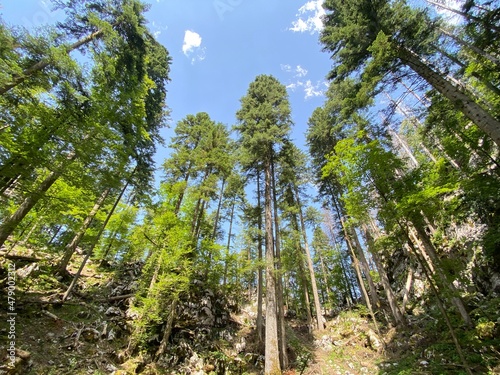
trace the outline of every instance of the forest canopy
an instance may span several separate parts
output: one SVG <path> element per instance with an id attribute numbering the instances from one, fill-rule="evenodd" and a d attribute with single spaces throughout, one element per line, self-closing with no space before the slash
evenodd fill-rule
<path id="1" fill-rule="evenodd" d="M 318 48 L 331 59 L 322 104 L 309 113 L 302 143 L 293 138 L 295 109 L 289 95 L 297 85 L 285 83 L 272 74 L 257 74 L 242 90 L 230 124 L 201 109 L 172 123 L 169 87 L 175 62 L 148 22 L 149 5 L 138 0 L 57 0 L 52 3 L 65 17 L 35 30 L 0 22 L 0 288 L 19 318 L 14 346 L 0 372 L 36 374 L 80 373 L 66 363 L 44 359 L 41 349 L 25 340 L 33 316 L 42 317 L 32 327 L 48 323 L 61 342 L 71 337 L 71 363 L 83 363 L 91 358 L 89 343 L 106 346 L 108 352 L 99 354 L 114 372 L 96 363 L 85 362 L 94 373 L 267 374 L 318 373 L 318 347 L 331 355 L 339 370 L 352 359 L 344 350 L 354 336 L 373 357 L 372 373 L 404 374 L 409 373 L 492 374 L 499 370 L 500 218 L 500 8 L 497 1 L 461 1 L 456 8 L 443 1 L 428 1 L 422 6 L 406 0 L 318 0 L 322 17 Z M 182 52 L 201 46 L 201 37 Z M 157 154 L 167 149 L 167 156 L 158 164 Z M 16 267 L 16 288 L 8 283 Z M 169 140 L 161 134 L 167 127 L 172 131 Z M 308 73 L 297 65 L 297 78 Z M 419 346 L 426 347 L 422 356 L 414 354 Z M 457 22 L 439 14 L 460 17 Z"/>

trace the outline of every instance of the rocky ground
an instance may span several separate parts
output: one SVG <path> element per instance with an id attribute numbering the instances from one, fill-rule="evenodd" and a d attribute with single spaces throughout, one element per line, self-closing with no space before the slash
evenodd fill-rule
<path id="1" fill-rule="evenodd" d="M 61 297 L 68 285 L 52 276 L 50 259 L 38 256 L 36 261 L 28 257 L 15 259 L 17 266 L 16 304 L 16 351 L 15 366 L 9 366 L 8 347 L 4 339 L 1 344 L 0 355 L 4 360 L 0 368 L 0 374 L 53 375 L 112 374 L 116 375 L 135 374 L 261 374 L 263 364 L 263 347 L 256 344 L 254 325 L 256 314 L 256 304 L 250 300 L 242 307 L 216 290 L 211 290 L 195 279 L 189 293 L 183 297 L 177 308 L 177 316 L 167 350 L 159 361 L 152 361 L 152 352 L 143 351 L 131 357 L 126 352 L 134 316 L 129 309 L 141 270 L 142 263 L 127 264 L 118 269 L 91 264 L 86 269 L 73 296 L 62 305 Z M 444 325 L 435 311 L 428 311 L 416 304 L 410 311 L 408 328 L 399 330 L 389 326 L 380 326 L 381 333 L 376 331 L 368 314 L 362 307 L 349 311 L 339 312 L 327 320 L 327 328 L 321 332 L 310 332 L 302 320 L 287 318 L 288 353 L 292 367 L 286 371 L 286 375 L 312 374 L 339 375 L 370 374 L 390 375 L 419 374 L 466 374 Z M 485 305 L 479 304 L 471 313 L 481 317 L 474 332 L 458 328 L 458 333 L 474 374 L 500 374 L 500 321 L 498 309 L 500 300 L 496 299 Z M 1 336 L 6 338 L 10 328 L 7 313 L 2 309 L 0 319 Z M 157 347 L 160 341 L 160 333 L 149 340 L 152 348 Z M 2 299 L 6 300 L 5 274 L 2 274 Z"/>

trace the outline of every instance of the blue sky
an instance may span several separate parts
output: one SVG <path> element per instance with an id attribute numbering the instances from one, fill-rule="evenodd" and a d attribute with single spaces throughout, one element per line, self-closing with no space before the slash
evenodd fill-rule
<path id="1" fill-rule="evenodd" d="M 302 7 L 308 2 L 304 0 L 285 1 L 269 0 L 162 0 L 154 3 L 148 17 L 151 22 L 151 30 L 158 33 L 157 39 L 168 48 L 173 58 L 172 69 L 172 81 L 169 86 L 168 104 L 172 111 L 171 116 L 174 123 L 189 114 L 205 111 L 215 120 L 231 126 L 235 121 L 235 114 L 240 106 L 240 98 L 245 95 L 249 85 L 258 74 L 271 74 L 287 85 L 295 124 L 292 136 L 299 146 L 303 146 L 307 121 L 314 108 L 322 104 L 325 85 L 324 78 L 330 67 L 328 55 L 321 52 L 318 29 L 311 20 L 319 17 L 320 1 L 310 1 L 306 9 Z"/>
<path id="2" fill-rule="evenodd" d="M 320 51 L 319 36 L 322 0 L 289 0 L 285 1 L 271 0 L 148 0 L 152 7 L 146 14 L 150 29 L 169 51 L 173 59 L 171 67 L 171 81 L 168 86 L 167 104 L 171 110 L 170 129 L 165 129 L 162 133 L 168 144 L 176 122 L 189 114 L 205 111 L 215 120 L 223 123 L 230 127 L 235 123 L 235 114 L 240 105 L 239 99 L 245 95 L 249 85 L 258 74 L 272 74 L 287 86 L 295 125 L 292 134 L 293 139 L 299 147 L 303 148 L 308 119 L 314 109 L 323 103 L 323 93 L 326 88 L 325 77 L 331 66 L 328 54 Z M 31 28 L 54 22 L 60 18 L 60 13 L 52 13 L 50 1 L 32 0 L 9 0 L 0 2 L 2 6 L 1 12 L 3 20 L 10 24 Z M 168 154 L 168 150 L 160 149 L 156 158 L 159 164 Z"/>

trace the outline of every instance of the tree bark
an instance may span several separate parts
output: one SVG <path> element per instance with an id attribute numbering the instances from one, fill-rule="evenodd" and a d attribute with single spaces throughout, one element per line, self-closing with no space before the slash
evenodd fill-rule
<path id="1" fill-rule="evenodd" d="M 360 284 L 360 288 L 365 300 L 368 309 L 371 315 L 374 325 L 379 336 L 381 336 L 377 321 L 373 310 L 371 302 L 365 287 L 358 259 L 354 250 L 354 247 L 351 241 L 345 224 L 343 219 L 340 215 L 340 213 L 338 213 L 340 217 L 342 227 L 344 231 L 344 235 L 345 235 L 349 250 L 350 250 L 353 261 L 354 268 Z M 383 345 L 385 346 L 385 342 Z"/>
<path id="2" fill-rule="evenodd" d="M 331 241 L 333 242 L 333 246 L 339 250 L 340 260 L 339 265 L 341 269 L 343 278 L 345 283 L 345 287 L 348 294 L 345 298 L 348 306 L 350 306 L 354 303 L 355 297 L 352 286 L 347 273 L 346 268 L 342 259 L 342 255 L 340 247 L 337 242 L 336 237 L 333 226 L 331 215 L 325 212 L 326 221 L 330 236 Z M 364 299 L 363 295 L 360 296 Z"/>
<path id="3" fill-rule="evenodd" d="M 364 225 L 364 230 L 366 239 L 369 246 L 373 249 L 371 253 L 379 274 L 386 296 L 388 302 L 395 322 L 398 325 L 406 325 L 406 320 L 404 316 L 401 312 L 397 303 L 395 295 L 391 286 L 386 272 L 379 257 L 374 248 L 374 243 L 373 238 L 368 228 Z"/>
<path id="4" fill-rule="evenodd" d="M 218 204 L 216 213 L 214 221 L 214 226 L 212 235 L 212 239 L 215 241 L 216 240 L 218 225 L 222 203 L 222 201 L 224 193 L 225 182 L 227 181 L 223 177 L 221 187 Z"/>
<path id="5" fill-rule="evenodd" d="M 266 313 L 265 336 L 265 375 L 276 375 L 281 374 L 280 359 L 278 340 L 277 303 L 276 302 L 276 272 L 275 267 L 274 244 L 272 225 L 273 217 L 271 207 L 272 202 L 271 193 L 272 174 L 271 171 L 270 157 L 267 157 L 264 164 L 265 182 L 264 202 L 265 210 L 265 229 L 266 265 Z"/>
<path id="6" fill-rule="evenodd" d="M 315 273 L 312 261 L 311 254 L 309 247 L 303 214 L 302 209 L 298 188 L 295 184 L 295 192 L 300 222 L 302 235 L 304 242 L 305 251 L 306 255 L 306 259 L 309 271 L 310 276 L 314 302 L 315 306 L 317 323 L 317 329 L 321 331 L 324 327 L 321 304 L 320 304 Z"/>
<path id="7" fill-rule="evenodd" d="M 260 179 L 260 173 L 261 172 L 257 171 L 257 189 L 258 219 L 258 264 L 257 287 L 257 309 L 256 326 L 258 339 L 259 343 L 264 343 L 263 328 L 263 270 L 262 263 L 263 255 L 262 232 L 262 220 Z"/>
<path id="8" fill-rule="evenodd" d="M 368 294 L 372 305 L 379 309 L 380 306 L 380 301 L 378 297 L 377 290 L 374 283 L 370 273 L 370 268 L 364 253 L 364 251 L 359 240 L 357 233 L 355 229 L 352 228 L 347 230 L 351 236 L 350 237 L 354 242 L 354 249 L 357 249 L 356 254 L 358 258 L 368 284 L 370 293 Z"/>
<path id="9" fill-rule="evenodd" d="M 224 266 L 223 285 L 225 286 L 227 281 L 228 265 L 230 253 L 230 249 L 232 232 L 233 222 L 234 216 L 235 204 L 234 199 L 231 206 L 231 211 L 229 223 L 228 237 L 226 249 L 226 254 Z"/>
<path id="10" fill-rule="evenodd" d="M 422 246 L 420 247 L 425 257 L 429 257 L 431 266 L 431 272 L 435 272 L 441 281 L 442 285 L 446 287 L 450 292 L 452 301 L 462 318 L 465 324 L 469 327 L 473 327 L 473 323 L 466 309 L 462 300 L 459 295 L 458 291 L 453 283 L 449 281 L 447 277 L 444 273 L 435 249 L 430 239 L 424 229 L 419 225 L 414 223 L 414 227 Z"/>
<path id="11" fill-rule="evenodd" d="M 403 292 L 403 296 L 402 307 L 403 312 L 406 311 L 406 305 L 407 305 L 410 293 L 413 283 L 413 274 L 414 272 L 410 262 L 410 266 L 408 270 L 407 281 L 406 279 L 405 287 Z"/>
<path id="12" fill-rule="evenodd" d="M 405 48 L 398 48 L 398 55 L 402 62 L 407 65 L 419 75 L 423 78 L 433 87 L 451 102 L 456 109 L 460 111 L 490 137 L 500 147 L 500 121 L 494 117 L 470 98 L 470 96 L 460 89 L 452 84 L 440 74 L 432 69 L 413 52 Z"/>
<path id="13" fill-rule="evenodd" d="M 280 364 L 282 369 L 286 369 L 288 366 L 287 345 L 284 313 L 283 290 L 283 286 L 281 268 L 281 253 L 280 230 L 278 211 L 276 188 L 276 183 L 274 163 L 274 158 L 271 163 L 272 191 L 274 217 L 275 239 L 275 252 L 276 262 L 277 280 L 276 289 L 277 295 L 276 295 L 278 310 L 278 329 L 280 353 Z"/>

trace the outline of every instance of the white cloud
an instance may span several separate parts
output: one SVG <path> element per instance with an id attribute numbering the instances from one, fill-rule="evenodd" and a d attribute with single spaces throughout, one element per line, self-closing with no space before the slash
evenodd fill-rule
<path id="1" fill-rule="evenodd" d="M 286 89 L 294 93 L 298 89 L 304 92 L 304 99 L 308 99 L 314 97 L 323 96 L 325 92 L 328 85 L 325 81 L 318 81 L 314 85 L 311 80 L 304 80 L 304 77 L 308 74 L 308 70 L 298 64 L 294 69 L 288 64 L 281 64 L 280 66 L 282 71 L 289 73 L 292 78 L 290 83 L 286 84 Z"/>
<path id="2" fill-rule="evenodd" d="M 200 35 L 199 34 L 195 32 L 190 30 L 186 30 L 185 33 L 184 38 L 184 42 L 182 47 L 183 53 L 187 56 L 189 55 L 188 54 L 201 46 L 202 39 Z"/>
<path id="3" fill-rule="evenodd" d="M 202 42 L 202 38 L 199 34 L 195 32 L 190 30 L 186 30 L 185 32 L 183 45 L 182 50 L 186 57 L 190 58 L 192 64 L 198 61 L 203 61 L 206 56 L 206 48 L 201 47 Z"/>
<path id="4" fill-rule="evenodd" d="M 320 32 L 323 28 L 322 18 L 326 13 L 322 5 L 325 0 L 311 0 L 298 9 L 297 20 L 292 22 L 292 27 L 289 28 L 290 31 L 297 32 L 305 32 L 307 31 L 313 34 L 317 32 Z"/>
<path id="5" fill-rule="evenodd" d="M 298 65 L 295 70 L 296 73 L 298 73 L 294 76 L 299 77 L 303 77 L 307 75 L 308 71 L 299 65 Z"/>
<path id="6" fill-rule="evenodd" d="M 304 85 L 305 100 L 306 99 L 313 97 L 315 97 L 324 95 L 324 90 L 320 89 L 322 88 L 320 87 L 324 85 L 324 82 L 320 82 L 315 85 L 313 85 L 311 81 L 307 80 Z"/>
<path id="7" fill-rule="evenodd" d="M 308 98 L 323 96 L 327 87 L 327 85 L 325 82 L 319 81 L 314 85 L 311 80 L 301 81 L 300 80 L 289 84 L 285 86 L 289 91 L 295 92 L 297 88 L 301 88 L 304 93 L 304 99 L 310 99 Z"/>

